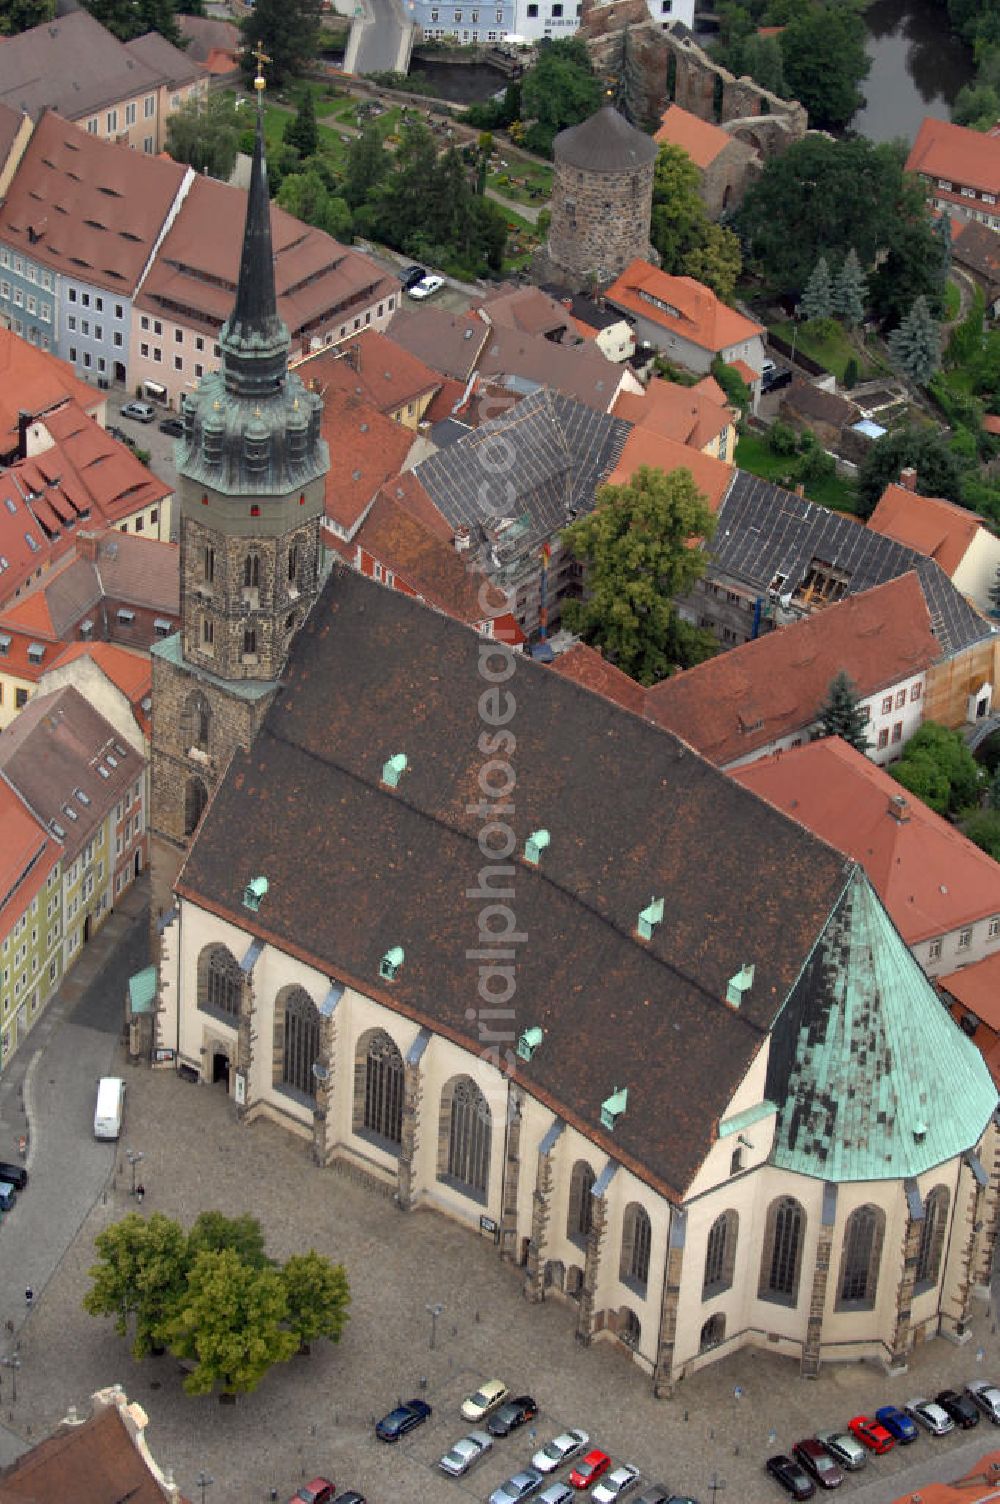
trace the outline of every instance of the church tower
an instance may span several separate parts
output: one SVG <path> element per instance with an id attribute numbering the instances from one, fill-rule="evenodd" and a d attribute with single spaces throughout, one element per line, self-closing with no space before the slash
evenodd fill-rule
<path id="1" fill-rule="evenodd" d="M 180 633 L 154 646 L 151 821 L 154 844 L 154 912 L 169 905 L 169 889 L 183 850 L 236 746 L 250 746 L 276 689 L 293 636 L 309 612 L 320 588 L 320 526 L 324 511 L 324 477 L 329 467 L 327 446 L 320 433 L 322 402 L 288 367 L 290 337 L 277 311 L 261 102 L 263 53 L 258 52 L 256 137 L 235 306 L 221 332 L 222 366 L 182 400 L 183 436 L 176 445 L 180 515 Z"/>

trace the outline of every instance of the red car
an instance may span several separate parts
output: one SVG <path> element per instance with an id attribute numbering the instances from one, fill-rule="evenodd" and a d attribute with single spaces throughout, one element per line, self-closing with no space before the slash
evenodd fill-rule
<path id="1" fill-rule="evenodd" d="M 572 1487 L 579 1489 L 587 1488 L 603 1475 L 610 1467 L 611 1459 L 609 1455 L 598 1449 L 593 1449 L 585 1455 L 569 1475 L 569 1482 Z"/>
<path id="2" fill-rule="evenodd" d="M 334 1497 L 334 1483 L 327 1479 L 322 1477 L 316 1477 L 310 1483 L 301 1485 L 288 1504 L 332 1504 Z"/>
<path id="3" fill-rule="evenodd" d="M 886 1428 L 875 1419 L 862 1415 L 853 1418 L 848 1425 L 849 1431 L 867 1448 L 877 1454 L 886 1453 L 894 1447 L 894 1440 Z"/>

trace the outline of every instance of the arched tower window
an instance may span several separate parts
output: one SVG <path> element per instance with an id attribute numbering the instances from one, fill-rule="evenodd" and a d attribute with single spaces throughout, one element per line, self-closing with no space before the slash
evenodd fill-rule
<path id="1" fill-rule="evenodd" d="M 257 653 L 257 632 L 255 627 L 245 627 L 243 635 L 243 657 L 255 657 Z"/>
<path id="2" fill-rule="evenodd" d="M 191 836 L 197 828 L 208 799 L 207 789 L 203 781 L 197 777 L 192 777 L 187 780 L 185 787 L 184 816 L 184 831 L 185 837 Z"/>
<path id="3" fill-rule="evenodd" d="M 245 556 L 243 568 L 243 586 L 248 589 L 260 587 L 260 557 L 255 551 Z"/>
<path id="4" fill-rule="evenodd" d="M 729 1289 L 733 1282 L 738 1231 L 738 1215 L 735 1210 L 729 1209 L 721 1214 L 712 1225 L 707 1239 L 702 1298 L 709 1299 Z"/>
<path id="5" fill-rule="evenodd" d="M 214 583 L 215 575 L 215 551 L 213 546 L 206 544 L 202 550 L 202 577 L 204 582 L 210 584 Z"/>
<path id="6" fill-rule="evenodd" d="M 627 1206 L 624 1214 L 620 1263 L 620 1281 L 644 1292 L 648 1284 L 651 1242 L 651 1226 L 649 1216 L 641 1204 L 633 1202 Z"/>
<path id="7" fill-rule="evenodd" d="M 287 576 L 290 584 L 297 583 L 299 564 L 299 548 L 298 543 L 293 541 L 289 547 L 287 559 Z"/>
<path id="8" fill-rule="evenodd" d="M 924 1220 L 922 1228 L 915 1273 L 915 1282 L 918 1287 L 929 1288 L 938 1282 L 950 1200 L 949 1191 L 944 1185 L 938 1185 L 931 1190 L 926 1199 Z"/>
<path id="9" fill-rule="evenodd" d="M 196 690 L 187 696 L 182 711 L 181 720 L 182 740 L 185 748 L 195 747 L 203 751 L 208 751 L 211 722 L 211 713 L 207 699 L 201 691 Z"/>
<path id="10" fill-rule="evenodd" d="M 802 1251 L 806 1222 L 804 1210 L 794 1198 L 782 1197 L 773 1200 L 769 1208 L 762 1256 L 758 1294 L 760 1298 L 793 1306 L 797 1304 Z"/>
<path id="11" fill-rule="evenodd" d="M 439 1175 L 478 1200 L 484 1200 L 488 1191 L 492 1135 L 491 1111 L 483 1095 L 471 1078 L 462 1076 L 450 1080 L 442 1094 L 441 1133 L 439 1140 Z"/>
<path id="12" fill-rule="evenodd" d="M 574 1165 L 570 1182 L 567 1222 L 567 1237 L 578 1244 L 586 1241 L 591 1230 L 593 1213 L 591 1192 L 595 1183 L 595 1175 L 589 1163 L 579 1159 Z"/>

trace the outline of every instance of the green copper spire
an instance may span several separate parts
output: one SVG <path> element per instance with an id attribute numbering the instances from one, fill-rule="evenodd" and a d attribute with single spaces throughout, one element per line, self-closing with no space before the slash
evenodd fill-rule
<path id="1" fill-rule="evenodd" d="M 258 66 L 254 84 L 257 94 L 256 131 L 238 285 L 234 309 L 220 335 L 225 389 L 233 395 L 258 398 L 275 393 L 285 380 L 290 343 L 288 330 L 277 314 L 268 188 L 264 139 L 262 102 L 265 83 L 261 66 L 268 60 L 259 45 L 255 54 Z"/>

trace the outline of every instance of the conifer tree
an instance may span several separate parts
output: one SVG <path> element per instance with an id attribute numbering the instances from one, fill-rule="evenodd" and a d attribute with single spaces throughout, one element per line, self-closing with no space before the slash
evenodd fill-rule
<path id="1" fill-rule="evenodd" d="M 808 321 L 830 317 L 832 310 L 833 293 L 831 276 L 825 256 L 821 256 L 815 266 L 804 291 L 801 301 L 801 316 Z"/>
<path id="2" fill-rule="evenodd" d="M 841 669 L 831 682 L 826 700 L 819 710 L 816 739 L 834 736 L 839 736 L 862 753 L 866 752 L 871 744 L 866 734 L 866 717 L 860 706 L 858 696 L 854 685 L 845 671 Z"/>
<path id="3" fill-rule="evenodd" d="M 906 376 L 918 385 L 925 386 L 940 366 L 940 337 L 938 324 L 931 314 L 925 297 L 919 296 L 898 328 L 889 335 L 888 346 L 893 359 Z"/>
<path id="4" fill-rule="evenodd" d="M 314 95 L 311 89 L 306 88 L 301 95 L 295 117 L 286 124 L 283 136 L 284 143 L 295 148 L 303 160 L 315 155 L 318 145 L 318 132 L 316 120 Z"/>
<path id="5" fill-rule="evenodd" d="M 952 236 L 951 221 L 948 213 L 941 213 L 933 223 L 933 232 L 940 245 L 943 264 L 943 274 L 946 278 L 950 274 L 952 259 Z"/>
<path id="6" fill-rule="evenodd" d="M 867 283 L 855 249 L 851 247 L 840 269 L 833 290 L 832 304 L 833 310 L 849 327 L 855 327 L 862 322 L 867 298 Z"/>

